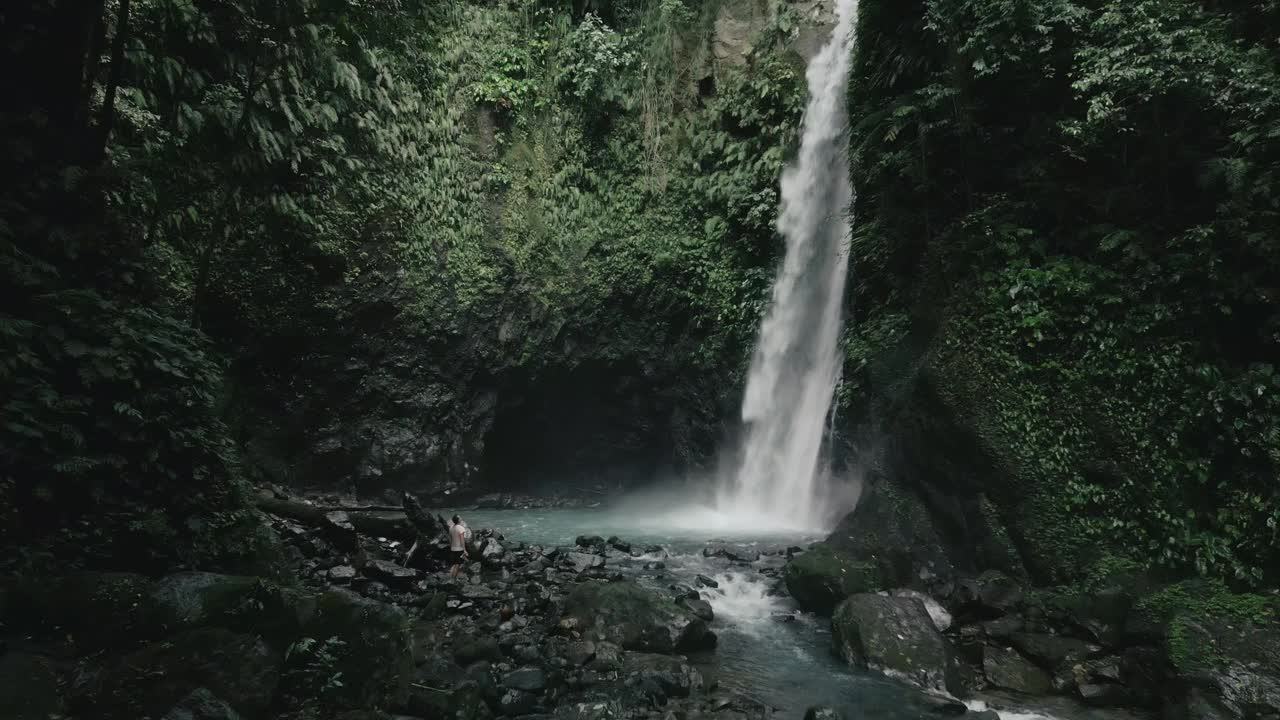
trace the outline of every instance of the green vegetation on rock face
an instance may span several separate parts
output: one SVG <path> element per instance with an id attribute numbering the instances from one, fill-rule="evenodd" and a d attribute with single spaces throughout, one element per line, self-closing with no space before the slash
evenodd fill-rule
<path id="1" fill-rule="evenodd" d="M 1247 585 L 1276 581 L 1280 502 L 1275 483 L 1280 463 L 1280 323 L 1275 294 L 1280 223 L 1274 190 L 1280 178 L 1275 33 L 1280 23 L 1274 4 L 1201 4 L 1169 0 L 1116 3 L 866 0 L 861 6 L 860 47 L 851 87 L 852 148 L 857 198 L 850 332 L 844 401 L 855 417 L 879 418 L 891 433 L 910 437 L 914 415 L 942 419 L 970 437 L 969 448 L 951 450 L 950 478 L 917 478 L 963 495 L 977 481 L 1034 577 L 1051 581 L 1079 578 L 1101 545 L 1170 571 L 1200 573 Z"/>
<path id="2" fill-rule="evenodd" d="M 13 66 L 62 68 L 65 82 L 15 81 L 15 110 L 3 116 L 7 185 L 0 239 L 4 286 L 0 495 L 12 539 L 85 554 L 98 564 L 242 566 L 263 556 L 243 507 L 245 478 L 375 490 L 398 484 L 427 488 L 511 480 L 523 451 L 552 448 L 529 463 L 589 475 L 606 465 L 688 464 L 710 456 L 765 296 L 775 252 L 776 184 L 803 105 L 803 61 L 791 47 L 803 26 L 792 6 L 771 0 L 701 3 L 664 0 L 583 4 L 523 0 L 470 4 L 225 0 L 209 3 L 111 0 L 79 15 L 48 1 L 5 11 L 5 54 Z M 561 397 L 579 424 L 547 438 L 546 405 Z M 747 20 L 721 32 L 714 21 L 725 12 Z"/>

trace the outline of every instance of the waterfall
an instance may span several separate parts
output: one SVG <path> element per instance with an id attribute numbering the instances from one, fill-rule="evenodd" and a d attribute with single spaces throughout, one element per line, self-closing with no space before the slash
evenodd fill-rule
<path id="1" fill-rule="evenodd" d="M 744 441 L 732 470 L 723 474 L 717 494 L 717 509 L 737 523 L 754 523 L 763 527 L 820 528 L 831 516 L 823 490 L 829 473 L 823 451 L 824 431 L 841 365 L 839 347 L 843 298 L 847 271 L 848 223 L 845 215 L 853 197 L 847 161 L 846 85 L 850 66 L 857 0 L 836 0 L 837 24 L 828 42 L 810 62 L 806 72 L 809 93 L 798 156 L 782 173 L 778 231 L 785 238 L 786 252 L 772 289 L 771 304 L 763 320 L 750 367 L 742 410 Z"/>

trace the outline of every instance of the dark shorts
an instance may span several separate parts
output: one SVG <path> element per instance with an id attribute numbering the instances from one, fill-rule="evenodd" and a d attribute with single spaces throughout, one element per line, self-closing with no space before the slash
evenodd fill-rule
<path id="1" fill-rule="evenodd" d="M 451 550 L 450 554 L 452 561 L 456 564 L 462 564 L 464 561 L 464 555 L 463 551 L 459 550 Z"/>

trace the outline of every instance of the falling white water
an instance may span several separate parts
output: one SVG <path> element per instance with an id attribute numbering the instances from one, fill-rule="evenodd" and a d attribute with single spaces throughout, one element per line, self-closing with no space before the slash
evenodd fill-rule
<path id="1" fill-rule="evenodd" d="M 848 225 L 845 213 L 852 200 L 846 152 L 846 90 L 858 0 L 836 0 L 837 24 L 830 39 L 806 69 L 809 94 L 798 157 L 782 174 L 778 229 L 786 243 L 786 256 L 773 285 L 771 305 L 763 321 L 750 368 L 742 411 L 745 439 L 733 473 L 722 478 L 717 497 L 718 511 L 735 521 L 764 527 L 821 528 L 831 517 L 822 490 L 829 472 L 823 457 L 824 428 L 840 369 L 838 344 L 847 267 Z"/>

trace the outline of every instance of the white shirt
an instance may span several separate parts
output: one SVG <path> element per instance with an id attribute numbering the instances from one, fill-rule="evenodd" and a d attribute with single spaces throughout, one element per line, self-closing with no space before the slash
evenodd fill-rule
<path id="1" fill-rule="evenodd" d="M 463 551 L 465 548 L 465 526 L 461 523 L 453 524 L 450 531 L 450 549 L 454 551 Z"/>

